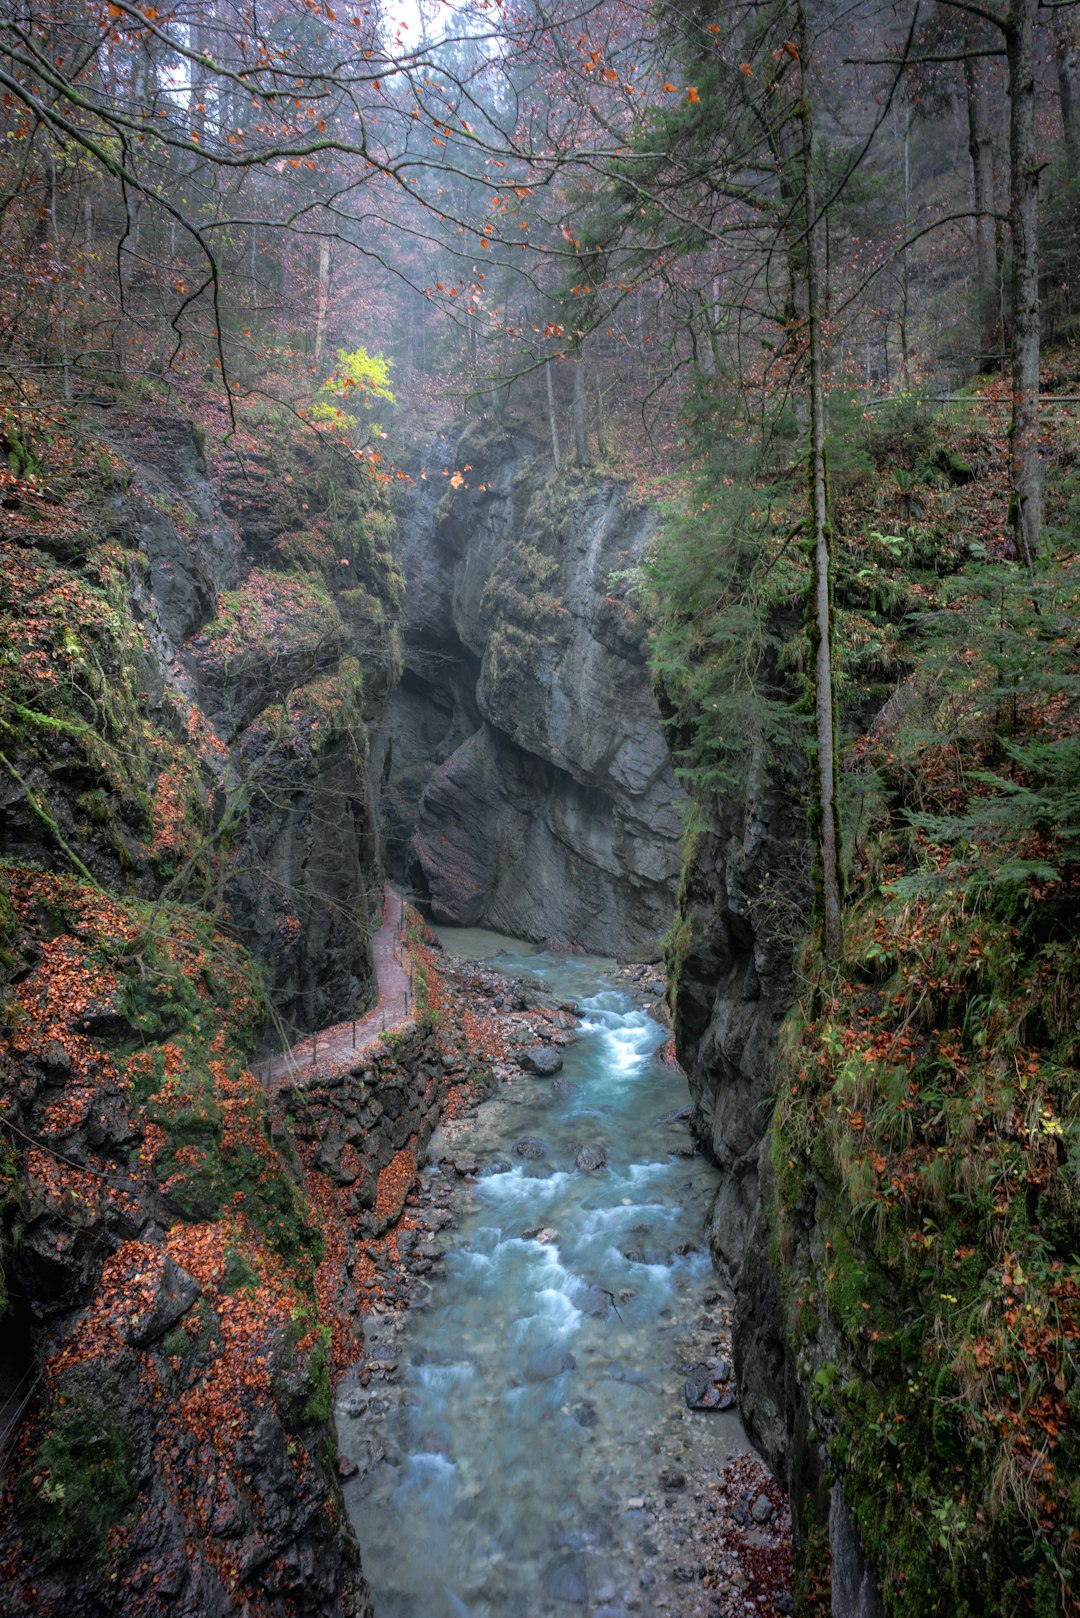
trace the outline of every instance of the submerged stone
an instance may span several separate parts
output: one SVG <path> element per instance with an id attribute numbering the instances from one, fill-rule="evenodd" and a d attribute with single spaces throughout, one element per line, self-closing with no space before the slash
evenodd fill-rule
<path id="1" fill-rule="evenodd" d="M 545 1591 L 551 1599 L 567 1604 L 583 1606 L 588 1600 L 587 1568 L 584 1556 L 572 1556 L 555 1564 L 546 1571 L 543 1577 L 543 1584 Z"/>
<path id="2" fill-rule="evenodd" d="M 604 1147 L 594 1143 L 583 1145 L 577 1152 L 575 1159 L 575 1167 L 579 1170 L 585 1172 L 591 1172 L 606 1166 L 608 1161 L 607 1153 Z"/>
<path id="3" fill-rule="evenodd" d="M 552 1347 L 536 1351 L 526 1362 L 522 1373 L 526 1381 L 533 1383 L 552 1379 L 577 1367 L 574 1355 L 568 1350 Z"/>
<path id="4" fill-rule="evenodd" d="M 515 1156 L 527 1160 L 538 1160 L 546 1157 L 546 1148 L 543 1142 L 535 1137 L 523 1137 L 515 1145 L 513 1149 Z"/>

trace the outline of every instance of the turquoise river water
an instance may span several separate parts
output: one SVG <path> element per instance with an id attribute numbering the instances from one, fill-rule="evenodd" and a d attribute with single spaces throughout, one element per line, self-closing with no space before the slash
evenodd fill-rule
<path id="1" fill-rule="evenodd" d="M 716 1352 L 726 1307 L 704 1246 L 703 1227 L 717 1172 L 690 1148 L 685 1078 L 655 1059 L 666 1033 L 640 1000 L 605 975 L 605 962 L 538 951 L 485 935 L 445 933 L 451 951 L 474 956 L 485 946 L 496 969 L 537 979 L 585 1011 L 581 1040 L 566 1049 L 560 1082 L 523 1076 L 509 1084 L 454 1136 L 452 1151 L 478 1160 L 481 1174 L 471 1186 L 445 1168 L 428 1182 L 455 1217 L 438 1236 L 439 1257 L 404 1320 L 374 1320 L 368 1354 L 394 1362 L 392 1381 L 344 1385 L 337 1410 L 341 1448 L 362 1464 L 344 1491 L 379 1618 L 533 1618 L 694 1612 L 668 1578 L 670 1560 L 693 1553 L 679 1515 L 662 1511 L 684 1468 L 700 1479 L 747 1444 L 736 1412 L 690 1412 L 682 1395 L 686 1365 Z M 577 1150 L 586 1143 L 604 1147 L 608 1165 L 591 1173 L 574 1168 Z M 525 1136 L 542 1141 L 544 1157 L 523 1162 L 512 1149 Z"/>

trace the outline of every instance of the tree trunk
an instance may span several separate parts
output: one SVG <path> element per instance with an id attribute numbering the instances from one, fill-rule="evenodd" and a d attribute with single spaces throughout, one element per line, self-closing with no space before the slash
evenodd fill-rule
<path id="1" fill-rule="evenodd" d="M 1018 558 L 1031 568 L 1039 548 L 1042 517 L 1041 467 L 1039 457 L 1039 381 L 1040 335 L 1037 220 L 1038 198 L 1035 50 L 1036 0 L 1015 0 L 1005 24 L 1010 96 L 1010 221 L 1012 252 L 1012 324 L 1011 523 Z"/>
<path id="2" fill-rule="evenodd" d="M 904 237 L 901 256 L 901 290 L 899 331 L 901 355 L 901 390 L 906 393 L 910 391 L 911 385 L 909 338 L 910 291 L 910 258 L 908 240 L 910 225 L 910 203 L 911 195 L 910 172 L 910 139 L 912 123 L 911 109 L 907 106 L 904 110 L 904 126 L 902 144 L 903 170 L 903 229 Z"/>
<path id="3" fill-rule="evenodd" d="M 320 241 L 319 258 L 317 306 L 314 359 L 316 367 L 320 364 L 322 351 L 324 343 L 331 284 L 331 244 L 328 238 Z"/>
<path id="4" fill-rule="evenodd" d="M 984 60 L 968 57 L 964 64 L 967 95 L 968 142 L 973 174 L 973 201 L 976 214 L 975 227 L 976 273 L 981 287 L 989 288 L 997 276 L 997 259 L 995 234 L 993 169 L 993 142 L 987 65 Z"/>
<path id="5" fill-rule="evenodd" d="M 588 465 L 588 456 L 585 425 L 585 366 L 583 357 L 580 352 L 575 357 L 573 388 L 573 403 L 572 414 L 576 461 L 578 466 L 582 468 Z"/>
<path id="6" fill-rule="evenodd" d="M 603 394 L 599 374 L 596 378 L 596 433 L 598 457 L 603 461 L 607 456 L 607 446 L 604 421 L 604 413 Z"/>
<path id="7" fill-rule="evenodd" d="M 48 159 L 49 169 L 49 194 L 50 198 L 49 215 L 51 245 L 56 267 L 57 319 L 57 328 L 60 344 L 63 396 L 66 402 L 72 401 L 71 367 L 65 301 L 67 293 L 64 279 L 59 272 L 65 257 L 60 237 L 57 209 L 57 178 L 55 153 L 50 150 Z"/>
<path id="8" fill-rule="evenodd" d="M 550 429 L 551 433 L 554 465 L 557 472 L 560 467 L 561 461 L 554 393 L 551 370 L 551 360 L 547 359 L 544 366 L 545 372 Z"/>
<path id="9" fill-rule="evenodd" d="M 811 819 L 824 959 L 831 963 L 841 959 L 843 946 L 838 820 L 836 808 L 836 767 L 832 657 L 831 570 L 831 534 L 828 521 L 825 449 L 825 355 L 821 299 L 820 232 L 813 165 L 813 126 L 809 69 L 809 34 L 804 0 L 797 7 L 800 61 L 800 112 L 802 131 L 802 174 L 805 211 L 805 274 L 810 396 L 808 491 L 809 520 L 813 541 L 813 573 L 811 615 L 814 658 L 815 802 Z"/>

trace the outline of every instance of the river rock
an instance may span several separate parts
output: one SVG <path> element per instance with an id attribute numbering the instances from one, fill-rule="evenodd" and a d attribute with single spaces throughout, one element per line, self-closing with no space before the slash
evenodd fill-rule
<path id="1" fill-rule="evenodd" d="M 513 1149 L 515 1156 L 527 1160 L 538 1160 L 546 1157 L 546 1148 L 543 1142 L 535 1137 L 523 1137 L 515 1145 Z"/>
<path id="2" fill-rule="evenodd" d="M 558 1242 L 558 1231 L 550 1227 L 539 1226 L 521 1232 L 521 1240 L 535 1240 L 542 1244 L 548 1245 Z"/>
<path id="3" fill-rule="evenodd" d="M 526 1360 L 522 1373 L 526 1381 L 532 1383 L 552 1379 L 577 1367 L 574 1355 L 568 1350 L 562 1350 L 557 1347 L 549 1347 L 535 1352 Z"/>
<path id="4" fill-rule="evenodd" d="M 573 1556 L 559 1561 L 549 1568 L 543 1576 L 543 1586 L 549 1597 L 553 1600 L 572 1605 L 583 1606 L 588 1599 L 587 1564 L 583 1556 Z"/>
<path id="5" fill-rule="evenodd" d="M 585 1172 L 591 1172 L 606 1166 L 608 1161 L 606 1150 L 598 1144 L 591 1143 L 583 1146 L 578 1150 L 575 1159 L 575 1167 L 579 1170 Z"/>
<path id="6" fill-rule="evenodd" d="M 535 1046 L 519 1054 L 517 1059 L 520 1068 L 524 1071 L 542 1077 L 551 1077 L 563 1068 L 563 1060 L 558 1050 L 549 1046 Z"/>
<path id="7" fill-rule="evenodd" d="M 574 1297 L 574 1304 L 582 1313 L 599 1317 L 606 1315 L 613 1308 L 613 1296 L 607 1289 L 587 1283 Z"/>
<path id="8" fill-rule="evenodd" d="M 728 1380 L 728 1367 L 722 1359 L 714 1367 L 703 1365 L 696 1366 L 687 1376 L 684 1385 L 685 1402 L 691 1410 L 725 1410 L 731 1408 L 736 1402 L 735 1392 Z"/>

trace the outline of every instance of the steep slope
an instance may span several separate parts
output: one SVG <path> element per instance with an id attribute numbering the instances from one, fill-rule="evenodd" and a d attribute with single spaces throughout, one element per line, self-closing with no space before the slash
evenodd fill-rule
<path id="1" fill-rule="evenodd" d="M 93 425 L 50 426 L 34 476 L 5 479 L 0 684 L 4 816 L 0 844 L 0 967 L 5 992 L 0 1057 L 0 1269 L 4 1282 L 4 1610 L 207 1614 L 363 1612 L 367 1601 L 336 1491 L 323 1298 L 341 1288 L 307 1199 L 319 1193 L 319 1165 L 298 1168 L 285 1114 L 273 1114 L 250 1063 L 272 1007 L 286 1027 L 353 1013 L 373 992 L 367 939 L 383 895 L 366 741 L 395 676 L 392 626 L 398 593 L 383 502 L 358 468 L 269 415 L 250 422 L 211 468 L 198 426 L 181 412 L 117 407 Z M 416 1058 L 421 1095 L 400 1079 L 410 1139 L 443 1093 L 437 1053 Z M 372 1177 L 396 1149 L 390 1125 L 368 1143 Z"/>
<path id="2" fill-rule="evenodd" d="M 1077 1249 L 1076 826 L 1077 704 L 1074 445 L 1062 430 L 1049 484 L 1047 554 L 1034 580 L 1011 563 L 1006 537 L 1007 447 L 998 433 L 919 416 L 871 438 L 874 468 L 841 486 L 836 525 L 840 716 L 850 747 L 841 786 L 847 841 L 846 959 L 836 968 L 792 947 L 812 927 L 797 751 L 775 752 L 745 790 L 704 808 L 710 828 L 691 841 L 671 947 L 678 1049 L 690 1075 L 698 1137 L 729 1172 L 713 1216 L 713 1254 L 737 1280 L 735 1356 L 743 1421 L 790 1487 L 799 1551 L 800 1610 L 849 1618 L 1071 1612 L 1077 1565 Z M 804 582 L 785 554 L 772 573 L 771 613 L 796 610 Z M 797 638 L 780 647 L 795 675 Z"/>
<path id="3" fill-rule="evenodd" d="M 389 786 L 391 850 L 435 918 L 615 953 L 655 942 L 667 927 L 680 860 L 682 795 L 671 766 L 646 665 L 642 630 L 612 576 L 638 560 L 655 525 L 655 514 L 632 504 L 623 486 L 564 470 L 556 478 L 535 444 L 483 422 L 438 445 L 405 526 L 403 559 L 407 583 L 403 638 L 404 677 L 392 707 L 393 750 Z M 462 468 L 449 488 L 442 472 Z"/>

